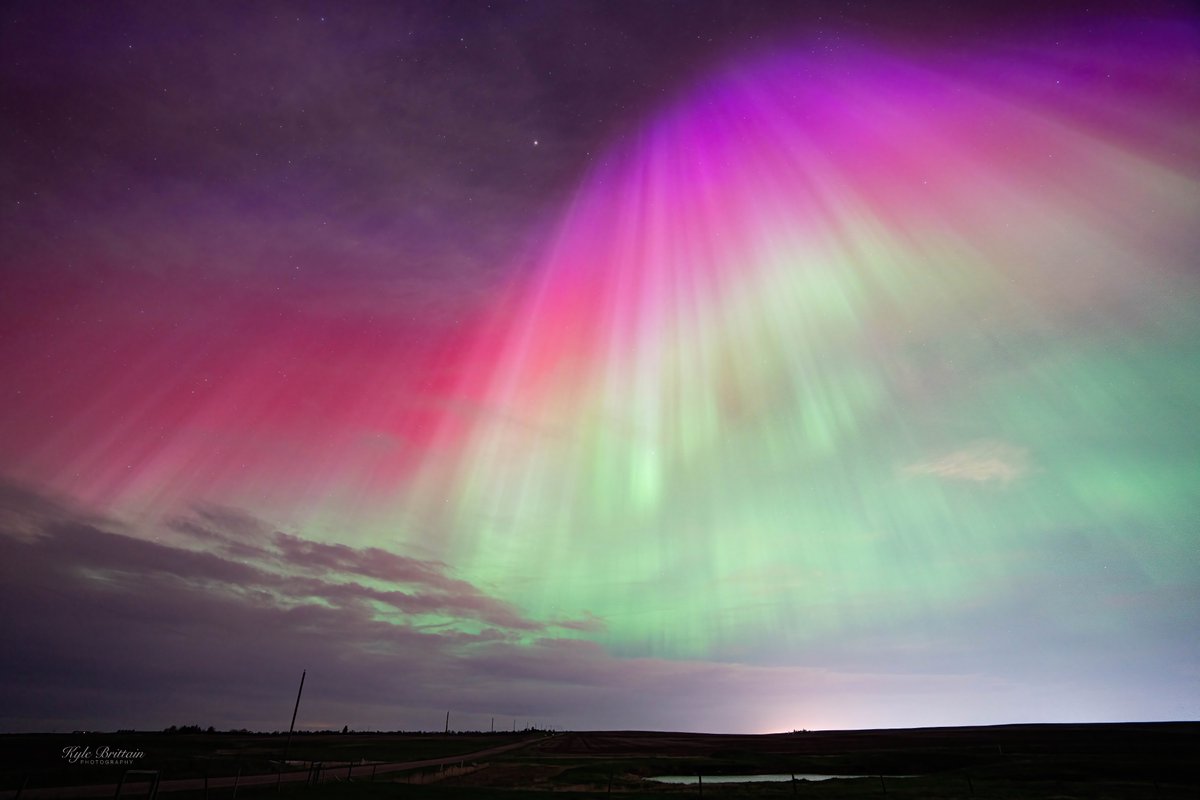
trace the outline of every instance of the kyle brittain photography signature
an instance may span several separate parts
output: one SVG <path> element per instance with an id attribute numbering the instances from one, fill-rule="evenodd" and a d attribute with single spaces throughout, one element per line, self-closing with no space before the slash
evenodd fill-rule
<path id="1" fill-rule="evenodd" d="M 131 749 L 111 748 L 107 746 L 99 746 L 93 750 L 90 746 L 82 746 L 75 745 L 62 748 L 62 756 L 68 763 L 73 764 L 93 766 L 114 766 L 131 765 L 137 760 L 145 757 L 145 752 L 138 749 Z"/>

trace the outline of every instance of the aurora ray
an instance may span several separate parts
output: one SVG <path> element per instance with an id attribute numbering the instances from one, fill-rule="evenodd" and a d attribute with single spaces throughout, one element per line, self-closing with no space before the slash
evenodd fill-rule
<path id="1" fill-rule="evenodd" d="M 1148 586 L 1172 585 L 1196 567 L 1174 558 L 1195 530 L 1199 502 L 1185 465 L 1200 449 L 1199 431 L 1170 424 L 1171 409 L 1199 407 L 1200 359 L 1194 272 L 1198 208 L 1194 42 L 1189 31 L 1162 24 L 1132 42 L 1117 27 L 1067 45 L 1045 41 L 952 62 L 906 57 L 868 46 L 831 58 L 800 49 L 731 67 L 691 91 L 595 170 L 580 187 L 530 281 L 490 334 L 487 372 L 461 389 L 468 422 L 455 419 L 404 501 L 431 546 L 473 581 L 496 587 L 537 615 L 593 614 L 607 625 L 605 642 L 619 652 L 698 657 L 743 652 L 767 636 L 790 646 L 833 631 L 906 621 L 1017 589 L 1022 575 L 1074 548 L 1103 550 Z M 1049 614 L 1076 615 L 1066 594 L 1047 598 Z"/>

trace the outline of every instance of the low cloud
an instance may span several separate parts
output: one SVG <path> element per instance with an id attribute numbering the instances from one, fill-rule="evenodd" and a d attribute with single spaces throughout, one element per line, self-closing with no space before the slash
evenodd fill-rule
<path id="1" fill-rule="evenodd" d="M 1028 450 L 1002 441 L 994 440 L 981 440 L 951 451 L 905 466 L 902 471 L 904 475 L 915 476 L 927 475 L 949 480 L 979 483 L 998 483 L 1007 484 L 1024 476 L 1030 470 Z"/>
<path id="2" fill-rule="evenodd" d="M 381 549 L 331 545 L 272 530 L 270 526 L 233 510 L 206 508 L 170 523 L 159 541 L 125 531 L 116 523 L 88 517 L 35 493 L 3 486 L 0 534 L 0 637 L 9 644 L 0 677 L 0 729 L 150 726 L 196 722 L 233 727 L 278 727 L 278 690 L 307 668 L 326 693 L 326 705 L 353 710 L 382 728 L 416 727 L 411 708 L 429 703 L 441 707 L 461 687 L 478 681 L 466 656 L 492 644 L 527 645 L 569 630 L 595 630 L 593 618 L 541 621 L 451 575 L 446 564 L 401 556 Z"/>

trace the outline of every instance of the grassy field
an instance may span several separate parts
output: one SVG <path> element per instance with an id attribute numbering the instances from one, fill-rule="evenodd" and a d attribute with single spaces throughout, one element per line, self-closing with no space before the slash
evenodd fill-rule
<path id="1" fill-rule="evenodd" d="M 15 789 L 24 784 L 28 787 L 117 783 L 127 769 L 157 769 L 164 779 L 231 776 L 275 772 L 284 750 L 286 735 L 250 734 L 166 734 L 159 732 L 46 734 L 0 735 L 0 790 Z M 299 734 L 292 737 L 287 756 L 288 762 L 404 762 L 467 754 L 523 739 L 522 734 Z M 72 764 L 64 755 L 65 749 L 88 748 L 93 755 L 105 748 L 145 753 L 130 765 Z"/>
<path id="2" fill-rule="evenodd" d="M 462 774 L 430 767 L 345 780 L 341 769 L 327 770 L 320 783 L 239 788 L 238 797 L 341 798 L 474 798 L 508 800 L 527 798 L 595 798 L 612 794 L 627 798 L 700 797 L 700 786 L 657 784 L 644 779 L 663 774 L 708 775 L 704 797 L 911 798 L 1056 798 L 1139 798 L 1163 800 L 1200 798 L 1200 722 L 1111 725 L 1039 725 L 887 731 L 811 732 L 755 736 L 628 732 L 565 733 L 534 740 L 527 746 L 466 765 Z M 109 746 L 135 746 L 147 754 L 137 768 L 160 770 L 164 779 L 227 773 L 230 764 L 240 764 L 245 775 L 253 765 L 270 765 L 282 750 L 283 738 L 270 736 L 129 734 L 95 736 Z M 336 734 L 295 737 L 289 757 L 339 763 L 354 761 L 402 762 L 475 752 L 515 740 L 512 735 L 464 735 Z M 59 749 L 80 737 L 17 736 L 0 739 L 7 774 L 33 774 L 38 759 L 44 765 L 60 757 Z M 714 775 L 793 772 L 877 776 L 806 783 L 713 784 Z M 70 768 L 60 764 L 47 766 L 28 787 L 113 782 L 121 775 L 99 768 Z M 168 793 L 171 800 L 189 800 L 206 796 L 198 790 Z M 232 789 L 211 787 L 207 798 L 232 798 Z"/>

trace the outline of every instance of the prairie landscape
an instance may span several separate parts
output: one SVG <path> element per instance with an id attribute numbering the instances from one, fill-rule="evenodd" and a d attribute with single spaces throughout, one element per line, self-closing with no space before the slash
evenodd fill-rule
<path id="1" fill-rule="evenodd" d="M 266 796 L 360 798 L 442 798 L 623 797 L 996 798 L 1195 798 L 1199 783 L 1195 765 L 1200 746 L 1200 723 L 1169 723 L 1022 725 L 894 730 L 808 731 L 759 735 L 734 735 L 632 731 L 427 734 L 381 733 L 305 734 L 293 738 L 284 770 L 278 770 L 286 736 L 262 734 L 166 734 L 162 733 L 15 735 L 2 739 L 4 779 L 0 797 L 113 797 L 121 783 L 120 797 L 149 797 L 158 778 L 157 793 L 177 800 Z M 69 747 L 109 748 L 144 754 L 131 765 L 69 764 L 61 755 Z M 859 776 L 826 780 L 786 779 L 774 782 L 720 783 L 721 778 L 752 775 Z M 661 784 L 648 779 L 666 775 L 698 777 L 689 784 Z"/>

